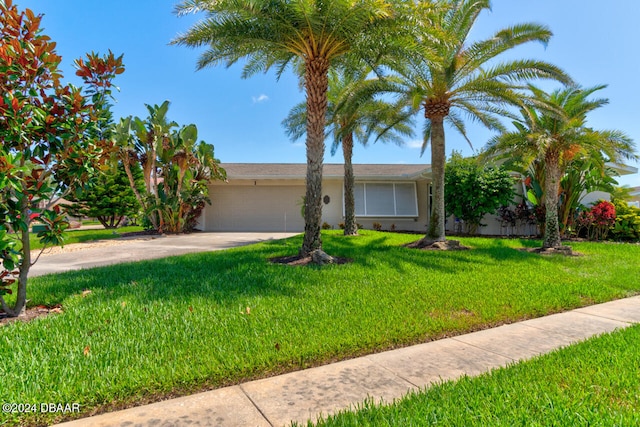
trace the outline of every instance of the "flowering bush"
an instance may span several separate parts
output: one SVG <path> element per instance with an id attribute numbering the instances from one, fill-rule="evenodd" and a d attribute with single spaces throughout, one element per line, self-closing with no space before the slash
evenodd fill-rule
<path id="1" fill-rule="evenodd" d="M 582 230 L 586 230 L 587 237 L 591 240 L 602 240 L 606 238 L 610 229 L 615 225 L 616 219 L 616 208 L 611 202 L 605 201 L 601 201 L 588 210 L 584 210 L 580 212 L 576 220 L 576 225 L 579 231 Z"/>

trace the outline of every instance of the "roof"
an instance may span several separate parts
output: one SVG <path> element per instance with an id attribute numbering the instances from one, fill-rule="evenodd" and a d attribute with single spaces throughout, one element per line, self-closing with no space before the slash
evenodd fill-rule
<path id="1" fill-rule="evenodd" d="M 634 174 L 638 173 L 638 168 L 629 165 L 618 163 L 610 162 L 606 162 L 606 166 L 612 169 L 621 176 L 626 175 Z"/>
<path id="2" fill-rule="evenodd" d="M 307 165 L 303 163 L 222 163 L 221 166 L 226 170 L 228 179 L 304 179 L 306 175 Z M 422 164 L 353 164 L 354 176 L 360 179 L 418 179 L 431 171 L 430 165 Z M 323 164 L 323 179 L 341 179 L 344 175 L 344 164 Z"/>

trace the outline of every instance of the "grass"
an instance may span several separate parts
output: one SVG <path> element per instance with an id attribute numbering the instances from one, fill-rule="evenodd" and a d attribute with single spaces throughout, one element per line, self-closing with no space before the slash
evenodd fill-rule
<path id="1" fill-rule="evenodd" d="M 302 236 L 218 252 L 195 254 L 40 277 L 29 280 L 30 305 L 63 305 L 64 314 L 0 327 L 0 373 L 3 400 L 9 402 L 79 402 L 84 414 L 123 407 L 317 365 L 336 360 L 453 335 L 632 295 L 639 292 L 640 245 L 577 243 L 573 246 L 584 257 L 542 256 L 517 250 L 523 246 L 537 246 L 535 241 L 470 238 L 460 240 L 474 250 L 453 252 L 427 252 L 400 247 L 417 236 L 363 231 L 360 237 L 343 237 L 336 231 L 323 232 L 325 250 L 330 254 L 354 259 L 350 264 L 321 267 L 293 267 L 267 263 L 268 257 L 290 255 L 298 250 Z M 45 423 L 61 420 L 52 415 L 39 414 L 9 417 L 7 425 Z"/>
<path id="2" fill-rule="evenodd" d="M 98 240 L 114 239 L 115 238 L 121 237 L 122 233 L 141 231 L 144 229 L 139 226 L 125 226 L 127 227 L 122 227 L 115 230 L 110 229 L 84 230 L 69 230 L 64 233 L 65 244 L 81 243 Z M 39 240 L 36 233 L 31 233 L 30 238 L 31 250 L 41 249 L 42 245 Z"/>
<path id="3" fill-rule="evenodd" d="M 419 392 L 413 392 L 390 405 L 377 405 L 368 400 L 355 411 L 344 411 L 314 425 L 325 427 L 352 426 L 422 426 L 426 425 L 455 426 L 623 426 L 640 425 L 640 376 L 637 371 L 640 364 L 640 324 L 627 329 L 600 336 L 537 358 L 473 378 L 465 377 L 457 381 L 445 382 Z"/>

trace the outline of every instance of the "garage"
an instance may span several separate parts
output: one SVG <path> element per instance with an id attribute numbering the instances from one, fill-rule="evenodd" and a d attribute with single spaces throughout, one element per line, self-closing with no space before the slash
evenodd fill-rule
<path id="1" fill-rule="evenodd" d="M 300 212 L 301 208 L 300 204 L 306 188 L 302 185 L 255 185 L 250 185 L 228 185 L 222 184 L 210 186 L 210 198 L 213 204 L 205 210 L 203 229 L 214 231 L 277 231 L 292 232 L 304 230 L 304 221 Z"/>

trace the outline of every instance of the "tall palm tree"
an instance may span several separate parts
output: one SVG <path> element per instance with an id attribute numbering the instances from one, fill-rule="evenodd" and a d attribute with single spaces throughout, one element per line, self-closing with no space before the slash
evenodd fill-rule
<path id="1" fill-rule="evenodd" d="M 402 136 L 412 136 L 413 132 L 410 112 L 375 97 L 369 87 L 376 84 L 378 80 L 364 79 L 355 75 L 349 75 L 332 71 L 329 75 L 327 117 L 327 133 L 333 140 L 331 150 L 332 156 L 342 146 L 344 161 L 344 196 L 345 210 L 344 235 L 357 235 L 357 228 L 355 216 L 354 177 L 352 162 L 354 140 L 366 146 L 371 136 L 375 135 L 377 140 L 402 144 Z M 282 122 L 288 135 L 294 140 L 301 138 L 306 132 L 306 104 L 302 103 L 292 109 L 286 119 Z"/>
<path id="2" fill-rule="evenodd" d="M 594 130 L 586 126 L 586 114 L 608 103 L 607 98 L 588 99 L 593 93 L 607 86 L 602 85 L 586 89 L 575 86 L 555 90 L 549 94 L 534 86 L 529 87 L 540 106 L 545 104 L 550 107 L 548 111 L 542 113 L 532 106 L 526 106 L 521 109 L 522 118 L 514 124 L 517 130 L 494 137 L 487 145 L 486 155 L 499 154 L 503 156 L 515 156 L 529 163 L 538 162 L 542 165 L 544 172 L 544 199 L 546 207 L 543 248 L 553 248 L 561 246 L 558 212 L 561 179 L 575 158 L 595 152 L 594 156 L 602 153 L 612 161 L 637 158 L 632 140 L 622 132 L 615 130 Z"/>
<path id="3" fill-rule="evenodd" d="M 324 137 L 327 101 L 328 71 L 348 54 L 354 54 L 366 60 L 375 60 L 375 46 L 383 45 L 387 38 L 381 28 L 394 21 L 391 3 L 381 0 L 184 0 L 176 9 L 178 15 L 195 12 L 205 12 L 206 18 L 175 39 L 174 43 L 191 47 L 207 46 L 198 63 L 199 68 L 225 63 L 228 67 L 243 58 L 247 60 L 242 77 L 275 68 L 279 77 L 291 63 L 300 62 L 304 67 L 304 85 L 306 93 L 307 113 L 306 133 L 307 163 L 305 209 L 305 232 L 300 254 L 304 256 L 322 247 L 320 231 L 322 206 L 322 169 L 325 146 Z"/>
<path id="4" fill-rule="evenodd" d="M 445 241 L 444 172 L 445 160 L 445 121 L 464 136 L 468 142 L 463 114 L 491 129 L 498 130 L 503 128 L 497 116 L 508 115 L 505 105 L 518 103 L 519 99 L 514 89 L 518 82 L 534 78 L 551 78 L 566 82 L 570 81 L 569 77 L 556 66 L 542 61 L 532 60 L 516 60 L 497 63 L 493 61 L 501 54 L 513 48 L 529 42 L 547 43 L 552 34 L 546 27 L 535 24 L 521 24 L 500 30 L 488 39 L 475 42 L 468 42 L 469 34 L 480 13 L 490 8 L 490 0 L 443 0 L 442 4 L 446 6 L 440 14 L 437 25 L 446 37 L 435 39 L 425 36 L 423 45 L 430 48 L 428 55 L 409 55 L 406 61 L 398 62 L 394 67 L 398 77 L 392 90 L 401 93 L 406 103 L 418 111 L 422 106 L 427 122 L 425 126 L 423 152 L 430 141 L 433 182 L 433 203 L 427 234 L 422 242 Z"/>

